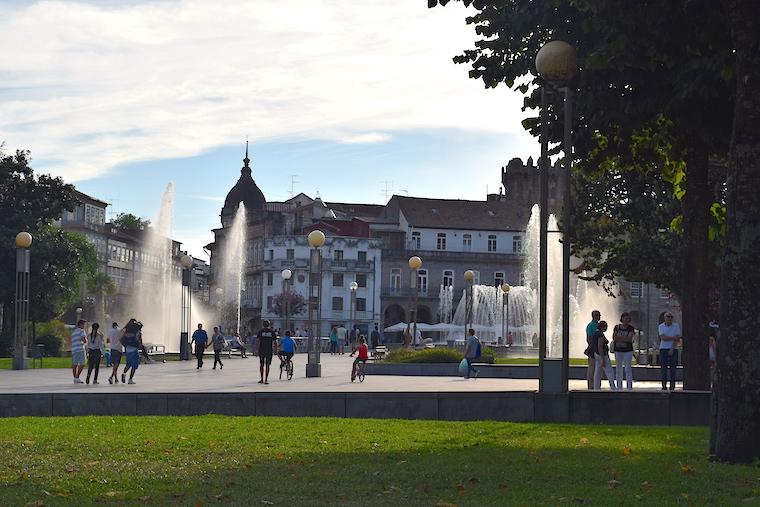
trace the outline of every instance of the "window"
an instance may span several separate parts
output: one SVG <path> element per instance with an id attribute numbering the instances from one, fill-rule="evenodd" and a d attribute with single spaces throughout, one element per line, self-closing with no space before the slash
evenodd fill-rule
<path id="1" fill-rule="evenodd" d="M 660 291 L 660 298 L 664 300 L 666 300 L 670 298 L 670 291 L 666 288 L 661 288 Z"/>
<path id="2" fill-rule="evenodd" d="M 479 285 L 480 283 L 480 271 L 476 270 L 473 270 L 474 275 L 475 275 L 473 279 L 473 285 Z"/>
<path id="3" fill-rule="evenodd" d="M 419 293 L 426 294 L 428 289 L 428 273 L 426 269 L 418 269 L 417 272 L 417 285 Z"/>
<path id="4" fill-rule="evenodd" d="M 494 284 L 497 288 L 505 283 L 505 273 L 503 272 L 498 271 L 494 273 Z"/>
<path id="5" fill-rule="evenodd" d="M 522 253 L 522 237 L 519 235 L 515 235 L 512 239 L 512 249 L 513 253 Z"/>
<path id="6" fill-rule="evenodd" d="M 633 298 L 641 298 L 642 296 L 642 282 L 630 282 L 630 296 Z"/>
<path id="7" fill-rule="evenodd" d="M 294 260 L 295 256 L 294 253 L 294 249 L 287 249 L 286 252 L 286 256 L 287 260 Z"/>
<path id="8" fill-rule="evenodd" d="M 359 287 L 367 287 L 367 274 L 365 273 L 357 273 L 356 276 L 356 283 L 357 283 Z"/>
<path id="9" fill-rule="evenodd" d="M 397 268 L 392 268 L 390 275 L 390 287 L 392 291 L 396 291 L 400 290 L 401 286 L 401 269 Z"/>
<path id="10" fill-rule="evenodd" d="M 344 258 L 344 251 L 342 250 L 334 250 L 333 255 L 333 259 L 336 261 L 342 261 Z"/>
<path id="11" fill-rule="evenodd" d="M 472 235 L 470 234 L 463 234 L 463 250 L 466 251 L 470 251 L 472 246 Z"/>
<path id="12" fill-rule="evenodd" d="M 454 271 L 452 270 L 443 270 L 442 284 L 444 288 L 445 287 L 453 286 L 454 284 Z"/>
<path id="13" fill-rule="evenodd" d="M 412 232 L 411 247 L 413 249 L 420 249 L 421 247 L 421 233 L 419 232 Z"/>
<path id="14" fill-rule="evenodd" d="M 273 286 L 273 274 L 272 272 L 268 272 L 267 275 L 267 286 Z"/>
<path id="15" fill-rule="evenodd" d="M 357 256 L 357 258 L 358 262 L 365 263 L 367 262 L 367 252 L 365 251 L 358 251 Z"/>
<path id="16" fill-rule="evenodd" d="M 444 233 L 438 233 L 437 236 L 437 241 L 436 246 L 437 250 L 446 250 L 446 234 Z"/>
<path id="17" fill-rule="evenodd" d="M 366 311 L 366 298 L 356 298 L 355 304 L 356 304 L 355 310 L 358 312 L 362 312 Z"/>
<path id="18" fill-rule="evenodd" d="M 273 310 L 273 296 L 268 296 L 267 299 L 267 310 L 268 312 L 272 312 Z"/>
<path id="19" fill-rule="evenodd" d="M 332 310 L 335 311 L 342 311 L 343 309 L 343 298 L 341 297 L 333 297 L 332 300 Z"/>
<path id="20" fill-rule="evenodd" d="M 344 285 L 344 275 L 341 273 L 334 273 L 333 276 L 333 281 L 332 286 L 335 287 L 343 287 Z"/>
<path id="21" fill-rule="evenodd" d="M 269 256 L 268 256 L 270 261 L 273 260 L 274 260 L 274 251 L 273 249 L 269 249 L 268 252 Z"/>
<path id="22" fill-rule="evenodd" d="M 488 238 L 488 251 L 491 252 L 495 252 L 497 248 L 497 239 L 496 235 L 489 235 Z"/>

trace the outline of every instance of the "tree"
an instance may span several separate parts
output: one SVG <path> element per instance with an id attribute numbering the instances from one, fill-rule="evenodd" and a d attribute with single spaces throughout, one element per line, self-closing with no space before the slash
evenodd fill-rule
<path id="1" fill-rule="evenodd" d="M 715 418 L 711 441 L 712 452 L 721 460 L 735 462 L 750 462 L 760 457 L 760 321 L 758 307 L 760 280 L 760 202 L 756 191 L 760 186 L 760 135 L 757 127 L 760 122 L 760 103 L 757 99 L 760 95 L 760 3 L 753 0 L 733 0 L 728 2 L 729 6 L 731 31 L 736 49 L 736 95 L 727 182 L 728 203 L 726 221 L 726 238 L 722 264 L 721 309 L 719 348 L 715 378 L 714 399 Z"/>
<path id="2" fill-rule="evenodd" d="M 117 218 L 112 221 L 112 225 L 118 229 L 127 230 L 144 230 L 150 227 L 150 220 L 143 219 L 131 213 L 118 213 Z"/>
<path id="3" fill-rule="evenodd" d="M 37 321 L 47 321 L 59 315 L 79 294 L 79 281 L 95 274 L 96 258 L 94 247 L 81 235 L 57 229 L 49 224 L 61 217 L 64 211 L 73 210 L 77 203 L 73 186 L 64 183 L 62 179 L 43 174 L 35 175 L 29 164 L 29 151 L 19 151 L 9 156 L 0 150 L 0 239 L 0 301 L 5 308 L 12 308 L 15 296 L 15 252 L 14 237 L 20 231 L 29 231 L 33 237 L 30 271 L 30 319 Z M 7 339 L 11 334 L 12 319 L 3 319 L 3 334 Z"/>
<path id="4" fill-rule="evenodd" d="M 282 292 L 274 296 L 272 304 L 272 311 L 279 317 L 284 317 L 285 315 L 286 305 L 289 315 L 297 315 L 304 312 L 307 307 L 307 303 L 304 297 L 300 293 L 291 290 L 291 291 Z"/>
<path id="5" fill-rule="evenodd" d="M 707 366 L 707 316 L 710 266 L 708 252 L 709 211 L 713 203 L 709 196 L 708 171 L 710 155 L 724 156 L 727 149 L 733 94 L 730 85 L 733 73 L 732 48 L 723 3 L 705 1 L 635 2 L 596 0 L 557 0 L 550 2 L 523 0 L 483 1 L 461 0 L 464 4 L 474 6 L 478 12 L 467 19 L 481 39 L 453 61 L 471 65 L 470 77 L 483 80 L 489 89 L 502 83 L 525 94 L 525 109 L 536 108 L 540 101 L 540 79 L 535 75 L 534 58 L 541 46 L 550 40 L 561 39 L 575 45 L 581 57 L 581 71 L 570 86 L 575 89 L 576 131 L 573 139 L 577 166 L 598 167 L 599 160 L 588 160 L 587 155 L 598 148 L 599 134 L 606 139 L 607 165 L 614 166 L 617 157 L 630 152 L 630 139 L 663 118 L 667 120 L 669 147 L 662 155 L 682 171 L 667 173 L 668 165 L 660 168 L 684 194 L 681 199 L 684 251 L 689 253 L 682 257 L 681 276 L 686 362 L 685 384 L 690 388 L 709 389 L 709 370 Z M 560 98 L 556 95 L 549 107 L 549 135 L 552 142 L 561 142 L 562 124 L 558 121 Z M 537 117 L 524 119 L 524 127 L 537 136 L 541 126 Z M 429 0 L 429 6 L 446 5 L 450 0 Z"/>

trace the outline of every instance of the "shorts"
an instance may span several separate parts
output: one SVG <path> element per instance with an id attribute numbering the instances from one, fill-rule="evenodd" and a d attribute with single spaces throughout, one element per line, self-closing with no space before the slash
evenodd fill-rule
<path id="1" fill-rule="evenodd" d="M 126 352 L 126 367 L 127 369 L 131 368 L 135 370 L 139 368 L 139 351 L 132 352 Z"/>
<path id="2" fill-rule="evenodd" d="M 368 359 L 362 358 L 357 358 L 354 360 L 354 364 L 361 362 L 365 364 L 367 363 Z"/>
<path id="3" fill-rule="evenodd" d="M 266 365 L 271 365 L 273 354 L 272 350 L 268 350 L 270 351 L 261 351 L 259 354 L 260 363 L 261 365 L 268 364 Z"/>
<path id="4" fill-rule="evenodd" d="M 116 364 L 120 364 L 123 353 L 121 350 L 115 349 L 111 349 L 111 359 L 112 363 Z"/>
<path id="5" fill-rule="evenodd" d="M 282 352 L 282 351 L 277 354 L 282 358 L 285 358 L 289 360 L 293 358 L 294 354 L 293 352 Z"/>
<path id="6" fill-rule="evenodd" d="M 81 348 L 77 350 L 72 350 L 72 365 L 75 366 L 84 365 L 85 363 L 85 354 L 84 350 Z"/>

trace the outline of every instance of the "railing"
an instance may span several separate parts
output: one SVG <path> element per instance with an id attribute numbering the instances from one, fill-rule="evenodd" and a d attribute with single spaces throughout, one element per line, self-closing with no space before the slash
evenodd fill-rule
<path id="1" fill-rule="evenodd" d="M 414 290 L 410 288 L 383 288 L 381 292 L 381 297 L 410 297 L 414 295 Z M 430 289 L 426 290 L 421 289 L 417 291 L 417 296 L 422 298 L 429 297 L 438 297 L 438 291 L 431 291 Z"/>
<path id="2" fill-rule="evenodd" d="M 445 260 L 454 259 L 458 261 L 475 260 L 479 259 L 492 260 L 496 256 L 502 256 L 515 259 L 521 259 L 525 257 L 524 252 L 515 253 L 511 251 L 498 250 L 494 252 L 477 251 L 433 250 L 407 249 L 383 249 L 382 252 L 383 259 L 408 259 L 411 255 L 416 255 L 422 258 L 424 263 L 425 258 L 430 260 L 437 259 Z"/>

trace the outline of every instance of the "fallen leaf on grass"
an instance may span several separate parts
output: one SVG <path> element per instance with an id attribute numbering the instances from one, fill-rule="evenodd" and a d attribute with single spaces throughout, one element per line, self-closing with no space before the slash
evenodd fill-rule
<path id="1" fill-rule="evenodd" d="M 274 505 L 274 503 L 270 501 L 266 500 L 262 500 L 261 503 L 267 505 Z"/>
<path id="2" fill-rule="evenodd" d="M 397 461 L 397 465 L 399 465 L 407 463 L 407 460 L 402 460 L 398 462 Z"/>
<path id="3" fill-rule="evenodd" d="M 204 506 L 203 502 L 199 499 L 196 499 L 194 503 L 194 507 L 202 507 Z"/>
<path id="4" fill-rule="evenodd" d="M 632 452 L 632 450 L 630 446 L 624 446 L 622 452 L 624 456 L 630 456 Z"/>
<path id="5" fill-rule="evenodd" d="M 23 443 L 27 445 L 33 445 L 35 442 L 32 440 L 24 440 Z"/>
<path id="6" fill-rule="evenodd" d="M 138 499 L 143 502 L 147 502 L 151 500 L 151 496 L 147 495 L 143 496 Z"/>
<path id="7" fill-rule="evenodd" d="M 74 473 L 78 472 L 78 469 L 74 467 L 69 467 L 71 468 L 67 468 L 66 471 L 68 473 Z"/>
<path id="8" fill-rule="evenodd" d="M 461 484 L 457 486 L 457 491 L 459 495 L 466 495 L 467 493 L 466 489 L 464 485 Z"/>
<path id="9" fill-rule="evenodd" d="M 696 471 L 688 464 L 680 464 L 680 469 L 682 473 L 689 475 L 693 475 Z"/>
<path id="10" fill-rule="evenodd" d="M 250 464 L 245 464 L 245 466 L 244 464 L 245 468 L 250 470 L 252 467 L 252 465 Z"/>
<path id="11" fill-rule="evenodd" d="M 156 442 L 155 441 L 150 439 L 147 439 L 143 442 L 147 445 L 155 445 Z"/>
<path id="12" fill-rule="evenodd" d="M 170 448 L 166 448 L 162 451 L 166 454 L 169 455 L 173 454 L 174 451 Z"/>
<path id="13" fill-rule="evenodd" d="M 184 436 L 178 436 L 178 438 L 177 436 L 178 440 L 188 440 L 188 438 Z"/>
<path id="14" fill-rule="evenodd" d="M 116 491 L 109 491 L 105 493 L 105 496 L 109 497 L 113 497 L 120 496 L 124 494 L 124 492 Z"/>
<path id="15" fill-rule="evenodd" d="M 754 501 L 757 497 L 748 497 L 741 500 L 745 503 L 750 503 Z"/>
<path id="16" fill-rule="evenodd" d="M 585 445 L 588 444 L 589 444 L 589 439 L 584 437 L 580 439 L 580 443 Z"/>
<path id="17" fill-rule="evenodd" d="M 286 454 L 281 452 L 275 455 L 275 459 L 279 460 L 283 460 L 286 459 Z"/>
<path id="18" fill-rule="evenodd" d="M 67 497 L 72 496 L 72 493 L 70 491 L 66 490 L 60 492 L 59 493 L 58 491 L 57 496 L 62 497 Z"/>
<path id="19" fill-rule="evenodd" d="M 40 500 L 35 500 L 33 501 L 27 502 L 25 505 L 28 507 L 44 507 L 45 503 Z"/>
<path id="20" fill-rule="evenodd" d="M 475 484 L 479 483 L 481 481 L 478 478 L 474 477 L 472 478 L 470 478 L 469 481 L 470 483 Z"/>
<path id="21" fill-rule="evenodd" d="M 608 481 L 608 489 L 613 489 L 622 484 L 621 482 L 615 479 L 611 479 L 613 480 Z"/>
<path id="22" fill-rule="evenodd" d="M 458 507 L 458 504 L 453 503 L 445 501 L 439 501 L 436 505 L 436 507 Z"/>
<path id="23" fill-rule="evenodd" d="M 49 492 L 43 489 L 43 490 L 40 491 L 47 496 L 53 496 L 52 493 Z"/>
<path id="24" fill-rule="evenodd" d="M 228 499 L 229 497 L 229 495 L 222 493 L 221 494 L 215 495 L 215 499 L 219 500 Z"/>

